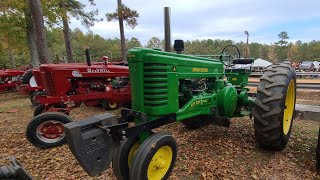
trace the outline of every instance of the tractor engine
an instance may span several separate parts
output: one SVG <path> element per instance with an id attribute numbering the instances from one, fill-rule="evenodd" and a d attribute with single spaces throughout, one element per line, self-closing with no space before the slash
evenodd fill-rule
<path id="1" fill-rule="evenodd" d="M 205 79 L 185 79 L 179 81 L 179 108 L 183 107 L 193 96 L 198 95 L 205 91 L 207 88 L 207 80 Z"/>

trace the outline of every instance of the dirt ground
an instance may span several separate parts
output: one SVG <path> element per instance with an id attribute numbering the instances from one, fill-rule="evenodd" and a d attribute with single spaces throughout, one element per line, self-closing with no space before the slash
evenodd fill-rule
<path id="1" fill-rule="evenodd" d="M 184 179 L 188 180 L 199 179 L 319 179 L 320 177 L 317 173 L 315 167 L 315 153 L 319 124 L 313 121 L 299 120 L 294 121 L 291 137 L 288 145 L 282 152 L 273 152 L 262 150 L 256 146 L 253 127 L 253 122 L 248 118 L 232 118 L 230 128 L 217 127 L 212 125 L 196 130 L 191 131 L 186 129 L 182 124 L 176 123 L 164 126 L 156 130 L 169 132 L 175 137 L 179 146 L 178 158 L 170 179 Z M 29 98 L 15 93 L 0 94 L 0 165 L 5 161 L 3 159 L 10 155 L 14 155 L 36 179 L 115 179 L 111 169 L 107 170 L 99 176 L 93 178 L 88 176 L 78 164 L 66 145 L 59 147 L 46 150 L 42 150 L 32 146 L 25 138 L 25 132 L 26 126 L 32 117 L 33 110 L 30 105 Z M 96 114 L 105 113 L 102 109 L 84 106 L 71 112 L 71 117 L 76 120 L 86 118 Z M 298 91 L 297 103 L 320 105 L 320 93 L 316 92 Z M 119 115 L 119 110 L 111 112 Z M 17 112 L 7 112 L 11 110 L 17 110 Z"/>

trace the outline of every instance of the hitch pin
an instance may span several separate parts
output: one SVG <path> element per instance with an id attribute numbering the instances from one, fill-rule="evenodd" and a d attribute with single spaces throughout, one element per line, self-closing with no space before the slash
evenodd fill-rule
<path id="1" fill-rule="evenodd" d="M 97 127 L 103 130 L 107 133 L 109 134 L 110 133 L 110 129 L 109 129 L 105 126 L 97 125 Z"/>

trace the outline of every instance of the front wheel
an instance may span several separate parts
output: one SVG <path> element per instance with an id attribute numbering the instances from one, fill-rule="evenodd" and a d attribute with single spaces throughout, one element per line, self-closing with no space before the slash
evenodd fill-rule
<path id="1" fill-rule="evenodd" d="M 112 160 L 113 171 L 117 179 L 124 180 L 129 179 L 129 170 L 131 166 L 133 158 L 140 145 L 139 138 L 137 137 L 133 138 L 129 138 L 127 139 L 122 141 L 119 146 L 115 148 L 113 155 L 113 162 Z"/>
<path id="2" fill-rule="evenodd" d="M 54 147 L 61 146 L 66 142 L 64 130 L 64 124 L 72 122 L 72 119 L 66 115 L 61 113 L 47 112 L 39 115 L 33 118 L 28 125 L 26 131 L 26 136 L 29 142 L 33 144 L 33 145 L 42 149 L 45 149 Z"/>
<path id="3" fill-rule="evenodd" d="M 153 135 L 149 137 L 141 144 L 132 160 L 132 164 L 130 170 L 129 179 L 134 180 L 145 180 L 149 179 L 156 180 L 167 179 L 170 175 L 175 163 L 177 155 L 177 146 L 176 142 L 172 136 L 168 134 L 163 133 L 159 133 Z"/>
<path id="4" fill-rule="evenodd" d="M 260 83 L 257 89 L 257 93 L 256 98 L 254 102 L 255 106 L 253 111 L 255 135 L 258 145 L 263 148 L 273 150 L 281 150 L 285 147 L 288 142 L 291 133 L 292 123 L 294 116 L 296 97 L 296 77 L 295 72 L 289 64 L 280 63 L 268 67 L 265 71 L 263 75 L 260 79 Z"/>

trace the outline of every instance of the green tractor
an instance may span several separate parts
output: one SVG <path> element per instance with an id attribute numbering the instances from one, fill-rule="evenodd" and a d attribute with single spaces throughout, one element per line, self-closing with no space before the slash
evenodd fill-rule
<path id="1" fill-rule="evenodd" d="M 209 124 L 213 124 L 228 127 L 230 123 L 229 119 L 233 117 L 253 116 L 256 141 L 261 148 L 272 150 L 282 150 L 286 145 L 290 136 L 296 97 L 296 79 L 295 72 L 290 65 L 282 63 L 269 66 L 261 78 L 255 97 L 249 97 L 249 91 L 246 87 L 250 73 L 250 69 L 225 68 L 223 55 L 219 60 L 180 54 L 183 49 L 183 41 L 176 41 L 174 48 L 178 53 L 162 52 L 164 51 L 142 48 L 136 48 L 128 50 L 128 64 L 129 62 L 132 99 L 132 109 L 122 109 L 120 118 L 110 114 L 99 115 L 80 121 L 70 123 L 65 125 L 66 137 L 69 147 L 76 158 L 89 175 L 94 176 L 110 167 L 111 161 L 114 173 L 118 179 L 143 180 L 147 179 L 154 180 L 167 179 L 173 169 L 177 156 L 177 144 L 174 138 L 166 133 L 153 133 L 153 129 L 169 123 L 180 122 L 184 124 L 186 128 L 195 129 Z M 237 59 L 236 63 L 248 64 L 254 62 L 246 59 Z"/>

